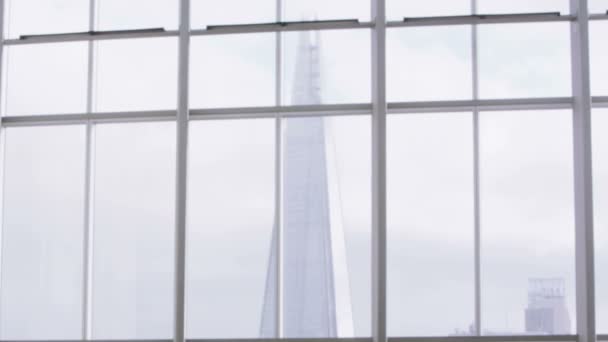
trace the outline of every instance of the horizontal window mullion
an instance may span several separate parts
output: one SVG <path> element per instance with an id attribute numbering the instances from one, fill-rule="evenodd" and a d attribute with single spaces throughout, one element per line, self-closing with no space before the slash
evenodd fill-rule
<path id="1" fill-rule="evenodd" d="M 290 32 L 295 31 L 318 30 L 354 29 L 369 29 L 375 25 L 371 22 L 359 22 L 355 20 L 337 20 L 335 21 L 301 22 L 283 23 L 279 22 L 275 23 L 265 24 L 226 25 L 214 26 L 210 28 L 191 30 L 190 34 L 193 36 L 212 35 L 235 34 L 255 33 L 274 32 Z"/>
<path id="2" fill-rule="evenodd" d="M 176 116 L 176 111 L 145 111 L 143 112 L 123 112 L 101 113 L 85 114 L 87 113 L 75 114 L 43 115 L 13 116 L 6 116 L 1 119 L 3 126 L 26 126 L 49 125 L 81 124 L 92 123 L 136 122 L 149 121 L 162 121 L 175 120 Z"/>
<path id="3" fill-rule="evenodd" d="M 476 109 L 480 111 L 524 110 L 561 109 L 568 109 L 572 107 L 573 98 L 569 97 L 553 97 L 549 98 L 494 99 L 478 100 L 440 101 L 418 102 L 393 102 L 388 104 L 389 113 L 408 113 L 441 112 L 464 111 L 472 111 Z"/>
<path id="4" fill-rule="evenodd" d="M 516 15 L 484 15 L 454 16 L 419 18 L 411 18 L 401 21 L 389 21 L 386 27 L 411 27 L 432 26 L 471 25 L 475 24 L 479 25 L 490 24 L 527 23 L 544 22 L 568 22 L 576 20 L 576 16 L 568 15 L 529 14 L 531 15 L 520 14 Z"/>
<path id="5" fill-rule="evenodd" d="M 98 41 L 107 40 L 130 39 L 165 37 L 178 37 L 178 31 L 174 30 L 167 31 L 161 30 L 125 30 L 123 31 L 105 31 L 88 33 L 87 32 L 59 34 L 28 36 L 23 39 L 12 39 L 4 40 L 3 44 L 8 46 L 15 45 L 41 44 L 50 43 L 74 42 L 81 41 Z"/>

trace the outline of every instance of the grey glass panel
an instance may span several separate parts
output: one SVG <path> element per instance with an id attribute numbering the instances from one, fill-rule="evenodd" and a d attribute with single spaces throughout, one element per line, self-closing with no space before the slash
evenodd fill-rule
<path id="1" fill-rule="evenodd" d="M 248 0 L 224 0 L 220 1 L 212 0 L 191 0 L 191 27 L 194 29 L 203 29 L 209 25 L 220 25 L 243 24 L 259 23 L 276 22 L 276 0 L 258 0 L 254 1 Z"/>
<path id="2" fill-rule="evenodd" d="M 8 47 L 5 55 L 6 59 L 4 66 L 6 77 L 3 95 L 5 107 L 3 111 L 5 115 L 25 115 L 82 113 L 86 112 L 87 88 L 87 57 L 88 51 L 86 42 L 77 42 L 75 43 L 45 44 L 14 46 Z"/>
<path id="3" fill-rule="evenodd" d="M 272 251 L 274 219 L 275 168 L 274 161 L 274 120 L 270 119 L 254 120 L 229 120 L 192 122 L 190 128 L 189 159 L 187 257 L 187 275 L 186 334 L 188 338 L 255 338 L 261 335 L 262 318 L 265 302 L 275 303 L 277 290 L 265 291 L 268 275 L 273 266 L 269 262 Z M 267 317 L 269 322 L 275 322 L 276 316 Z"/>
<path id="4" fill-rule="evenodd" d="M 591 74 L 591 90 L 593 95 L 598 96 L 608 96 L 608 47 L 605 42 L 608 32 L 608 21 L 592 21 L 590 24 L 590 52 Z"/>
<path id="5" fill-rule="evenodd" d="M 10 38 L 18 38 L 22 35 L 47 34 L 59 33 L 78 32 L 87 31 L 89 27 L 89 1 L 81 0 L 5 0 L 5 15 L 7 19 L 5 37 Z"/>
<path id="6" fill-rule="evenodd" d="M 482 331 L 484 335 L 509 334 L 569 334 L 576 330 L 574 267 L 574 215 L 572 137 L 572 113 L 568 111 L 517 111 L 513 112 L 485 112 L 480 114 L 480 175 L 481 239 Z"/>
<path id="7" fill-rule="evenodd" d="M 471 0 L 428 0 L 424 1 L 412 0 L 386 0 L 387 12 L 387 16 L 388 20 L 400 21 L 405 17 L 447 16 L 462 15 L 466 15 L 471 13 Z"/>
<path id="8" fill-rule="evenodd" d="M 608 138 L 605 133 L 608 128 L 608 109 L 594 109 L 592 116 L 593 150 L 593 183 L 594 205 L 595 268 L 596 290 L 596 329 L 598 333 L 603 334 L 608 333 L 608 271 L 608 230 L 608 213 L 605 209 L 608 205 L 608 151 L 606 148 L 608 145 Z"/>
<path id="9" fill-rule="evenodd" d="M 118 111 L 130 111 L 176 109 L 177 105 L 177 39 L 173 38 L 150 38 L 152 39 L 114 40 L 101 41 L 96 44 L 96 57 L 95 86 L 94 90 L 95 100 L 94 110 L 99 112 Z"/>
<path id="10" fill-rule="evenodd" d="M 265 106 L 275 106 L 275 35 L 271 33 L 259 34 L 226 35 L 192 38 L 191 50 L 190 101 L 191 108 Z"/>
<path id="11" fill-rule="evenodd" d="M 84 204 L 85 147 L 85 129 L 81 126 L 52 126 L 54 127 L 10 128 L 5 130 L 6 145 L 4 164 L 4 203 L 2 223 L 2 273 L 0 299 L 0 337 L 4 340 L 76 340 L 81 338 L 82 315 Z"/>
<path id="12" fill-rule="evenodd" d="M 283 18 L 288 21 L 313 20 L 351 19 L 358 19 L 362 21 L 370 21 L 370 14 L 371 4 L 369 0 L 283 0 Z"/>
<path id="13" fill-rule="evenodd" d="M 478 0 L 478 13 L 523 13 L 546 12 L 560 12 L 563 14 L 569 14 L 569 0 L 511 0 L 507 1 L 497 0 Z"/>
<path id="14" fill-rule="evenodd" d="M 438 114 L 395 114 L 388 117 L 387 155 L 388 289 L 388 327 L 390 336 L 439 336 L 472 334 L 474 315 L 474 252 L 473 123 L 471 113 L 442 113 Z"/>
<path id="15" fill-rule="evenodd" d="M 598 13 L 601 14 L 605 14 L 608 10 L 608 1 L 606 0 L 588 0 L 589 13 L 592 14 Z"/>
<path id="16" fill-rule="evenodd" d="M 283 105 L 358 103 L 371 102 L 371 75 L 370 71 L 371 59 L 370 31 L 366 30 L 324 30 L 316 31 L 289 32 L 283 34 L 283 46 Z M 313 90 L 318 96 L 304 94 Z"/>
<path id="17" fill-rule="evenodd" d="M 538 97 L 571 96 L 570 49 L 570 25 L 566 23 L 528 23 L 526 24 L 507 24 L 483 25 L 479 27 L 479 58 L 480 98 L 523 98 Z"/>
<path id="18" fill-rule="evenodd" d="M 178 14 L 179 0 L 96 0 L 97 29 L 102 30 L 118 30 L 131 29 L 154 28 L 163 28 L 167 30 L 175 30 L 178 26 Z"/>
<path id="19" fill-rule="evenodd" d="M 470 26 L 454 26 L 450 27 L 430 27 L 393 29 L 388 31 L 387 42 L 387 91 L 388 100 L 393 102 L 406 101 L 457 100 L 472 98 L 472 81 L 471 30 Z"/>
<path id="20" fill-rule="evenodd" d="M 175 123 L 144 123 L 106 124 L 95 126 L 94 221 L 93 220 L 92 337 L 98 339 L 170 339 L 173 334 L 173 285 L 175 218 Z"/>

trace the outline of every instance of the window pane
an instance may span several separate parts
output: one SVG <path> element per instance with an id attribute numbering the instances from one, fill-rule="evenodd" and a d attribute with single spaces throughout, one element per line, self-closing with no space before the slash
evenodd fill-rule
<path id="1" fill-rule="evenodd" d="M 531 112 L 519 111 L 515 112 L 488 112 L 480 114 L 480 161 L 482 272 L 482 332 L 487 335 L 506 334 L 569 334 L 574 331 L 576 314 L 575 310 L 573 180 L 571 111 L 541 111 Z M 539 297 L 552 296 L 547 300 Z"/>
<path id="2" fill-rule="evenodd" d="M 603 14 L 607 13 L 608 9 L 608 1 L 606 0 L 588 0 L 589 13 L 594 14 Z"/>
<path id="3" fill-rule="evenodd" d="M 358 19 L 362 21 L 369 21 L 371 5 L 369 0 L 283 0 L 283 10 L 284 8 L 283 18 L 287 21 L 318 20 L 347 19 Z"/>
<path id="4" fill-rule="evenodd" d="M 4 98 L 6 108 L 5 115 L 25 115 L 48 114 L 82 113 L 86 111 L 87 87 L 87 43 L 83 42 L 76 43 L 48 44 L 39 44 L 8 47 L 6 56 L 7 60 L 5 64 L 7 77 Z"/>
<path id="5" fill-rule="evenodd" d="M 370 102 L 371 77 L 370 68 L 371 63 L 370 40 L 370 33 L 366 30 L 326 30 L 324 31 L 311 31 L 291 32 L 283 34 L 283 54 L 285 62 L 283 66 L 283 105 L 358 103 Z"/>
<path id="6" fill-rule="evenodd" d="M 605 133 L 608 128 L 608 109 L 594 109 L 592 119 L 593 145 L 593 176 L 594 212 L 595 260 L 596 292 L 597 332 L 603 334 L 608 333 L 608 273 L 605 271 L 608 270 L 608 213 L 605 209 L 608 205 L 608 137 Z"/>
<path id="7" fill-rule="evenodd" d="M 571 96 L 570 50 L 569 23 L 533 23 L 531 24 L 509 24 L 483 25 L 479 27 L 480 96 L 484 98 L 494 98 Z"/>
<path id="8" fill-rule="evenodd" d="M 472 99 L 471 28 L 468 26 L 453 26 L 451 27 L 432 27 L 393 29 L 388 31 L 387 72 L 387 88 L 389 101 L 419 101 Z"/>
<path id="9" fill-rule="evenodd" d="M 470 334 L 474 317 L 474 283 L 473 134 L 472 114 L 468 113 L 445 113 L 439 114 L 413 114 L 391 115 L 388 119 L 387 155 L 388 203 L 388 327 L 390 336 L 445 336 L 453 334 Z"/>
<path id="10" fill-rule="evenodd" d="M 471 0 L 428 0 L 424 1 L 412 0 L 386 0 L 387 12 L 387 19 L 395 21 L 401 20 L 405 17 L 436 16 L 467 15 L 471 12 Z"/>
<path id="11" fill-rule="evenodd" d="M 275 290 L 266 291 L 273 237 L 274 217 L 274 135 L 275 120 L 269 119 L 253 120 L 229 120 L 192 122 L 190 130 L 190 137 L 187 272 L 187 338 L 254 338 L 260 336 L 262 323 L 262 310 L 266 311 L 265 301 L 274 302 Z M 273 322 L 275 316 L 271 316 L 268 321 Z"/>
<path id="12" fill-rule="evenodd" d="M 371 212 L 370 122 L 368 117 L 354 117 L 332 118 L 310 117 L 283 120 L 283 234 L 284 336 L 293 338 L 370 336 L 370 286 L 370 234 Z"/>
<path id="13" fill-rule="evenodd" d="M 608 22 L 604 21 L 594 21 L 590 23 L 590 46 L 591 78 L 592 94 L 599 96 L 608 96 L 608 47 L 605 42 L 605 40 L 608 34 Z"/>
<path id="14" fill-rule="evenodd" d="M 95 110 L 103 112 L 112 111 L 131 111 L 144 110 L 175 109 L 177 105 L 177 40 L 173 38 L 155 38 L 153 39 L 113 40 L 101 41 L 97 43 L 97 61 L 95 97 Z"/>
<path id="15" fill-rule="evenodd" d="M 5 130 L 6 138 L 4 173 L 4 201 L 2 243 L 2 270 L 0 308 L 1 339 L 6 340 L 29 340 L 80 339 L 82 322 L 81 310 L 82 306 L 84 206 L 85 129 L 80 126 L 51 126 L 53 127 L 11 128 Z"/>
<path id="16" fill-rule="evenodd" d="M 507 1 L 491 0 L 478 0 L 478 13 L 490 14 L 493 13 L 524 13 L 547 12 L 560 12 L 563 14 L 569 14 L 569 0 L 511 0 Z"/>
<path id="17" fill-rule="evenodd" d="M 258 0 L 254 1 L 248 0 L 224 0 L 220 1 L 212 0 L 191 0 L 191 25 L 193 29 L 202 29 L 209 25 L 218 25 L 241 24 L 257 23 L 276 22 L 276 0 Z"/>
<path id="18" fill-rule="evenodd" d="M 163 28 L 167 30 L 175 30 L 178 26 L 178 8 L 179 0 L 131 0 L 127 1 L 121 0 L 97 0 L 97 25 L 99 30 L 114 30 L 131 29 L 154 28 Z"/>
<path id="19" fill-rule="evenodd" d="M 275 106 L 275 34 L 268 33 L 264 34 L 226 35 L 192 38 L 190 90 L 190 104 L 192 108 L 235 107 L 260 106 Z"/>
<path id="20" fill-rule="evenodd" d="M 7 21 L 5 37 L 10 38 L 18 38 L 23 35 L 62 33 L 87 31 L 89 27 L 89 2 L 81 0 L 6 0 L 5 8 Z"/>
<path id="21" fill-rule="evenodd" d="M 174 211 L 175 195 L 175 123 L 130 123 L 126 124 L 99 124 L 95 129 L 94 228 L 92 305 L 93 337 L 99 339 L 152 339 L 171 338 L 173 334 L 173 278 L 175 216 Z"/>

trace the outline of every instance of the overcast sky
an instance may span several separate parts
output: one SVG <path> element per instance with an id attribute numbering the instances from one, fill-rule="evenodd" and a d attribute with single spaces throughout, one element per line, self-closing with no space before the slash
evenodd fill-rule
<path id="1" fill-rule="evenodd" d="M 393 115 L 388 119 L 388 272 L 389 334 L 396 336 L 445 335 L 468 328 L 474 319 L 473 228 L 473 144 L 471 112 L 431 114 Z M 571 132 L 571 111 L 483 112 L 480 117 L 480 165 L 482 244 L 482 328 L 496 333 L 523 333 L 528 277 L 564 277 L 568 308 L 575 328 L 574 247 Z M 188 197 L 187 337 L 258 337 L 274 213 L 274 120 L 193 121 L 190 126 Z M 168 338 L 172 335 L 175 123 L 165 122 L 97 125 L 94 138 L 92 325 L 94 338 Z M 82 256 L 84 209 L 85 127 L 78 125 L 6 129 L 0 306 L 0 339 L 51 339 L 80 337 L 82 296 Z M 481 25 L 478 30 L 480 98 L 501 98 L 570 96 L 569 26 L 565 23 Z M 387 38 L 387 84 L 389 101 L 459 100 L 472 98 L 471 31 L 470 26 L 390 29 Z M 191 46 L 190 104 L 194 108 L 275 105 L 275 37 L 274 33 L 194 37 Z M 336 152 L 356 336 L 370 335 L 370 121 L 367 116 L 326 118 Z M 94 111 L 175 109 L 177 89 L 177 38 L 105 41 L 95 45 Z M 86 112 L 87 42 L 7 47 L 3 107 L 5 116 Z M 366 30 L 321 31 L 322 103 L 370 103 L 370 32 Z M 7 36 L 88 30 L 88 0 L 14 0 L 8 2 Z M 608 216 L 600 209 L 608 205 L 608 163 L 604 133 L 608 127 L 608 110 L 594 111 L 594 169 L 595 173 L 598 331 L 608 328 L 608 276 L 601 271 L 608 266 Z M 153 27 L 177 28 L 177 0 L 99 0 L 98 28 L 105 30 Z M 274 0 L 192 0 L 192 28 L 203 28 L 207 25 L 275 21 Z M 346 18 L 371 19 L 367 0 L 284 0 L 284 20 L 297 20 L 315 14 L 320 19 Z M 388 17 L 396 21 L 405 16 L 467 14 L 470 10 L 469 0 L 387 0 Z M 600 37 L 608 35 L 608 22 L 592 22 L 592 92 L 597 95 L 608 95 L 608 50 Z M 568 11 L 568 0 L 518 1 L 479 0 L 479 12 Z M 298 33 L 283 33 L 282 104 L 290 104 Z M 607 0 L 589 0 L 594 13 L 608 10 Z"/>

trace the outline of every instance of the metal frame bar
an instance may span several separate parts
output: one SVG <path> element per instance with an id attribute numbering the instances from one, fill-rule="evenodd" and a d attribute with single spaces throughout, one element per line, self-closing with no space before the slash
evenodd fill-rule
<path id="1" fill-rule="evenodd" d="M 167 31 L 163 28 L 136 29 L 126 30 L 116 30 L 98 31 L 94 30 L 94 28 L 90 26 L 89 31 L 81 32 L 65 33 L 45 34 L 23 35 L 19 37 L 20 40 L 24 40 L 42 38 L 56 38 L 76 36 L 82 36 L 86 39 L 87 36 L 108 36 L 126 34 L 151 33 L 159 33 Z M 95 14 L 96 13 L 89 11 L 90 18 Z"/>
<path id="2" fill-rule="evenodd" d="M 3 117 L 1 120 L 3 126 L 29 126 L 73 124 L 102 123 L 136 122 L 147 121 L 161 121 L 176 120 L 176 111 L 147 111 L 145 112 L 123 112 L 101 113 L 86 114 L 86 113 L 72 114 L 44 115 L 12 116 Z"/>
<path id="3" fill-rule="evenodd" d="M 480 183 L 479 178 L 480 174 L 479 153 L 479 109 L 476 105 L 472 113 L 473 149 L 473 213 L 474 225 L 473 229 L 474 237 L 474 332 L 476 336 L 480 336 L 482 323 L 481 312 L 481 242 L 480 213 Z M 478 55 L 478 28 L 476 23 L 471 26 L 471 46 L 472 68 L 472 90 L 473 100 L 477 101 L 479 97 Z M 477 12 L 477 0 L 471 0 L 471 12 L 475 15 Z"/>
<path id="4" fill-rule="evenodd" d="M 590 21 L 599 20 L 608 20 L 608 11 L 607 13 L 597 14 L 591 14 L 589 15 L 589 19 Z"/>
<path id="5" fill-rule="evenodd" d="M 349 19 L 327 20 L 296 21 L 283 21 L 277 17 L 275 22 L 264 23 L 242 24 L 213 25 L 206 26 L 207 31 L 213 30 L 224 29 L 228 29 L 235 28 L 233 29 L 254 28 L 269 28 L 280 29 L 284 27 L 292 26 L 296 26 L 303 27 L 300 25 L 330 25 L 333 27 L 339 27 L 345 25 L 350 27 L 359 23 L 359 19 Z"/>
<path id="6" fill-rule="evenodd" d="M 4 45 L 25 45 L 34 44 L 57 43 L 67 42 L 90 41 L 125 39 L 153 38 L 162 37 L 179 37 L 179 31 L 172 30 L 164 31 L 136 30 L 112 31 L 108 31 L 101 34 L 91 34 L 79 32 L 53 35 L 42 35 L 30 36 L 25 39 L 10 39 L 4 40 Z"/>
<path id="7" fill-rule="evenodd" d="M 492 15 L 478 16 L 474 15 L 466 16 L 447 16 L 439 17 L 417 18 L 410 18 L 404 21 L 389 21 L 387 24 L 388 27 L 409 27 L 432 26 L 474 25 L 475 24 L 483 25 L 490 24 L 527 23 L 542 22 L 568 22 L 576 20 L 575 16 L 570 15 L 556 16 L 558 15 L 536 14 L 529 15 L 523 14 L 518 14 L 514 15 Z"/>
<path id="8" fill-rule="evenodd" d="M 591 116 L 592 101 L 590 85 L 589 26 L 587 0 L 570 0 L 570 11 L 579 18 L 571 24 L 571 38 L 572 82 L 574 100 L 573 113 L 573 147 L 574 171 L 575 256 L 577 332 L 579 342 L 596 342 L 595 313 L 595 297 L 593 211 Z"/>
<path id="9" fill-rule="evenodd" d="M 274 132 L 275 152 L 274 199 L 274 219 L 276 232 L 274 245 L 276 258 L 275 269 L 276 279 L 275 310 L 276 314 L 275 321 L 275 333 L 274 337 L 279 338 L 284 337 L 283 314 L 283 296 L 284 292 L 283 275 L 283 215 L 282 211 L 283 195 L 283 159 L 282 155 L 283 145 L 283 135 L 282 114 L 279 110 L 274 116 L 275 123 Z M 283 102 L 282 95 L 282 61 L 283 57 L 282 52 L 282 36 L 280 32 L 275 32 L 275 105 L 280 108 Z M 281 23 L 283 16 L 282 0 L 276 0 L 276 20 Z"/>
<path id="10" fill-rule="evenodd" d="M 393 114 L 455 112 L 490 111 L 533 110 L 571 109 L 573 104 L 573 98 L 568 97 L 546 98 L 498 99 L 449 101 L 411 102 L 398 102 L 388 103 L 388 113 Z M 273 118 L 280 114 L 282 118 L 314 116 L 334 116 L 369 115 L 372 111 L 372 104 L 367 103 L 347 104 L 309 105 L 257 107 L 194 109 L 189 110 L 189 120 L 245 119 L 250 118 Z M 0 121 L 4 126 L 25 126 L 73 124 L 134 122 L 157 121 L 172 121 L 177 119 L 177 113 L 174 109 L 153 111 L 111 112 L 44 115 L 10 116 L 2 117 Z M 595 107 L 608 106 L 608 97 L 593 97 Z"/>
<path id="11" fill-rule="evenodd" d="M 371 130 L 371 150 L 372 172 L 371 187 L 372 201 L 371 206 L 372 210 L 371 241 L 372 260 L 371 265 L 372 270 L 371 299 L 372 338 L 373 342 L 386 342 L 388 337 L 387 326 L 387 215 L 386 202 L 387 198 L 386 177 L 386 125 L 388 108 L 387 104 L 386 85 L 386 0 L 372 0 L 371 9 L 371 14 L 375 24 L 372 33 L 371 41 L 372 103 Z"/>
<path id="12" fill-rule="evenodd" d="M 94 163 L 95 155 L 95 127 L 93 123 L 89 121 L 86 125 L 85 161 L 84 206 L 83 239 L 83 269 L 82 312 L 82 340 L 88 340 L 92 338 L 92 305 L 93 283 L 93 252 L 94 240 L 93 236 L 94 223 L 93 219 L 94 215 L 93 209 L 94 203 L 94 175 L 95 167 Z M 87 114 L 92 113 L 94 97 L 93 93 L 94 81 L 95 46 L 93 41 L 88 41 L 87 88 Z M 96 23 L 95 16 L 96 4 L 96 0 L 89 0 L 89 30 L 94 30 Z"/>
<path id="13" fill-rule="evenodd" d="M 198 29 L 188 30 L 188 34 L 192 36 L 238 34 L 273 32 L 280 32 L 312 30 L 363 29 L 372 29 L 377 24 L 373 22 L 361 22 L 350 20 L 339 20 L 300 22 L 279 22 L 271 23 L 236 25 L 219 25 L 204 29 Z M 478 24 L 549 22 L 567 22 L 577 20 L 575 15 L 564 15 L 558 16 L 553 13 L 523 13 L 521 14 L 495 14 L 479 16 L 450 16 L 423 18 L 410 18 L 406 21 L 393 21 L 385 22 L 386 27 L 403 27 L 465 25 Z M 142 29 L 132 29 L 134 30 L 80 32 L 46 35 L 37 35 L 27 36 L 23 39 L 3 39 L 3 45 L 19 45 L 53 43 L 84 41 L 148 38 L 163 37 L 179 37 L 180 31 L 176 30 Z M 608 20 L 608 14 L 594 14 L 588 19 L 593 20 Z"/>
<path id="14" fill-rule="evenodd" d="M 608 105 L 608 96 L 599 96 L 597 97 L 592 97 L 592 103 L 593 107 L 607 107 Z"/>
<path id="15" fill-rule="evenodd" d="M 498 336 L 458 336 L 436 337 L 388 337 L 387 342 L 575 342 L 577 339 L 577 335 L 510 335 Z M 186 339 L 185 342 L 225 342 L 229 341 L 240 342 L 308 342 L 321 340 L 324 342 L 373 342 L 373 338 L 369 337 L 356 337 L 354 338 L 324 338 L 320 339 L 300 338 L 265 338 L 257 339 L 253 338 L 235 339 Z M 142 340 L 95 340 L 95 342 L 169 342 L 174 341 L 169 339 L 146 339 Z M 0 342 L 77 342 L 81 340 L 25 340 L 21 341 L 7 340 L 0 340 Z M 608 340 L 608 335 L 599 335 L 600 340 Z"/>
<path id="16" fill-rule="evenodd" d="M 196 29 L 191 31 L 191 36 L 211 35 L 234 34 L 259 33 L 270 32 L 284 32 L 310 30 L 327 30 L 350 29 L 367 29 L 371 28 L 375 25 L 370 22 L 346 21 L 341 21 L 336 20 L 332 21 L 309 21 L 281 23 L 283 22 L 258 24 L 214 26 L 206 29 Z"/>
<path id="17" fill-rule="evenodd" d="M 190 21 L 190 0 L 180 0 L 179 15 L 179 34 L 178 91 L 176 137 L 177 141 L 176 146 L 176 193 L 175 224 L 175 254 L 174 311 L 174 329 L 173 342 L 185 342 L 185 297 L 186 275 L 186 242 L 187 188 L 188 148 L 189 124 L 189 85 Z"/>

